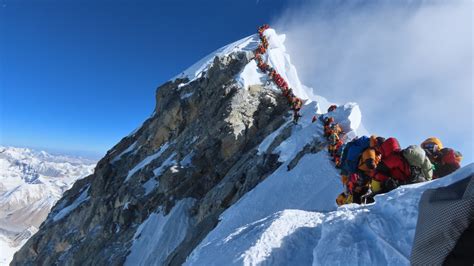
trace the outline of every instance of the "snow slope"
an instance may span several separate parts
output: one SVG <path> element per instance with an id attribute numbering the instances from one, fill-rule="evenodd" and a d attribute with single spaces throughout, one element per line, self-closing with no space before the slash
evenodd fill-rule
<path id="1" fill-rule="evenodd" d="M 304 119 L 296 126 L 292 126 L 292 134 L 272 151 L 279 155 L 279 160 L 283 163 L 277 170 L 244 196 L 221 215 L 219 224 L 201 243 L 188 258 L 187 265 L 221 265 L 231 260 L 234 264 L 257 264 L 264 261 L 251 257 L 267 256 L 273 248 L 278 248 L 280 242 L 272 243 L 268 242 L 277 234 L 281 238 L 289 237 L 301 228 L 311 228 L 316 226 L 324 216 L 319 213 L 307 213 L 303 211 L 295 211 L 291 209 L 306 210 L 314 210 L 326 212 L 336 210 L 335 198 L 343 189 L 342 184 L 339 178 L 339 173 L 330 160 L 326 151 L 304 155 L 295 167 L 288 171 L 287 165 L 307 144 L 314 141 L 324 143 L 322 123 L 313 123 L 308 119 Z M 339 108 L 331 114 L 345 129 L 348 134 L 354 134 L 360 124 L 360 112 L 357 105 L 350 103 Z M 282 129 L 293 124 L 289 121 L 262 142 L 259 147 L 259 153 L 266 153 L 269 145 Z M 302 112 L 303 117 L 310 118 L 317 105 L 313 102 L 303 107 Z M 238 245 L 245 245 L 248 249 L 241 251 L 232 244 L 234 239 Z M 291 261 L 285 260 L 279 261 L 272 261 L 277 264 L 282 263 L 286 264 Z M 269 230 L 262 230 L 268 226 Z M 302 252 L 299 247 L 297 252 Z M 315 237 L 311 234 L 311 240 Z M 245 237 L 240 238 L 243 233 Z M 303 234 L 303 238 L 308 237 Z"/>
<path id="2" fill-rule="evenodd" d="M 324 147 L 325 140 L 321 123 L 311 123 L 311 117 L 315 114 L 333 117 L 343 128 L 346 133 L 346 140 L 362 135 L 369 135 L 362 123 L 362 117 L 359 107 L 356 103 L 343 104 L 328 115 L 325 110 L 333 103 L 314 93 L 313 89 L 302 84 L 284 46 L 285 36 L 277 34 L 272 28 L 264 32 L 269 42 L 269 48 L 262 58 L 284 78 L 297 96 L 306 101 L 301 111 L 303 116 L 297 126 L 289 120 L 267 137 L 256 147 L 259 155 L 271 153 L 277 154 L 282 165 L 237 202 L 223 212 L 216 227 L 206 236 L 187 258 L 185 265 L 319 265 L 323 264 L 348 265 L 408 265 L 418 213 L 418 202 L 423 191 L 429 188 L 445 186 L 473 174 L 473 163 L 453 174 L 440 180 L 401 187 L 387 194 L 377 196 L 375 203 L 368 205 L 348 205 L 338 208 L 334 200 L 343 189 L 338 173 L 325 150 L 315 153 L 307 153 L 301 156 L 296 165 L 289 170 L 289 164 L 310 144 L 318 143 Z M 126 264 L 140 265 L 159 264 L 163 262 L 163 257 L 155 257 L 150 252 L 159 248 L 166 250 L 166 255 L 182 241 L 180 233 L 171 241 L 170 234 L 187 230 L 188 217 L 181 201 L 165 217 L 160 213 L 153 214 L 139 226 Z M 187 78 L 191 81 L 202 76 L 213 62 L 214 57 L 242 51 L 249 53 L 258 46 L 258 35 L 252 35 L 222 48 L 204 58 L 175 78 Z M 278 90 L 258 68 L 252 59 L 235 78 L 244 90 L 253 85 L 263 85 L 264 89 Z M 292 134 L 275 147 L 271 144 L 289 129 Z M 152 182 L 144 187 L 156 185 Z"/>
<path id="3" fill-rule="evenodd" d="M 82 158 L 78 158 L 59 155 L 59 156 L 49 154 L 43 151 L 39 151 L 23 148 L 6 147 L 0 146 L 0 261 L 0 265 L 8 264 L 17 250 L 36 232 L 38 227 L 45 219 L 51 208 L 67 189 L 79 178 L 84 177 L 92 173 L 95 166 L 94 161 Z"/>
<path id="4" fill-rule="evenodd" d="M 166 216 L 161 213 L 152 213 L 138 228 L 135 234 L 131 251 L 126 260 L 124 265 L 162 265 L 167 257 L 185 238 L 191 219 L 188 213 L 195 200 L 190 198 L 186 198 L 178 202 Z M 156 250 L 165 251 L 160 253 L 158 256 L 153 252 Z"/>
<path id="5" fill-rule="evenodd" d="M 277 70 L 291 86 L 297 96 L 307 100 L 302 110 L 303 118 L 297 126 L 293 126 L 291 136 L 270 152 L 279 154 L 279 161 L 283 163 L 278 169 L 223 213 L 218 224 L 193 251 L 186 261 L 186 265 L 316 265 L 325 264 L 348 265 L 409 265 L 409 258 L 417 219 L 419 199 L 423 191 L 429 188 L 448 185 L 473 173 L 472 164 L 446 178 L 427 183 L 404 186 L 384 195 L 377 196 L 374 204 L 365 206 L 353 205 L 337 208 L 335 198 L 343 189 L 338 173 L 325 151 L 304 155 L 295 167 L 288 171 L 287 167 L 290 161 L 308 144 L 315 141 L 324 143 L 321 123 L 311 123 L 310 119 L 314 113 L 322 114 L 332 103 L 320 96 L 314 94 L 314 90 L 301 84 L 283 45 L 284 37 L 276 34 L 274 30 L 265 31 L 271 47 L 263 59 Z M 362 116 L 356 103 L 340 105 L 335 111 L 325 115 L 334 117 L 347 133 L 347 139 L 368 134 L 362 124 Z M 252 60 L 236 78 L 243 88 L 266 81 Z M 291 126 L 289 121 L 266 138 L 258 147 L 258 154 L 266 154 L 273 140 L 279 136 L 285 128 Z"/>
<path id="6" fill-rule="evenodd" d="M 418 203 L 423 192 L 427 189 L 446 186 L 474 174 L 474 164 L 471 164 L 448 176 L 434 181 L 404 186 L 385 194 L 376 196 L 376 203 L 367 205 L 350 204 L 328 212 L 309 212 L 308 203 L 302 203 L 293 209 L 283 209 L 259 219 L 254 214 L 246 212 L 245 208 L 241 203 L 224 214 L 217 228 L 201 244 L 188 259 L 187 264 L 192 265 L 282 265 L 352 265 L 409 265 L 409 258 L 414 237 L 418 213 Z M 287 194 L 300 194 L 301 190 L 289 189 Z M 241 212 L 251 215 L 256 219 L 246 218 L 241 218 Z M 228 224 L 231 217 L 239 221 Z M 280 195 L 283 202 L 290 196 Z M 272 196 L 270 190 L 266 196 Z M 259 197 L 265 196 L 260 193 Z"/>

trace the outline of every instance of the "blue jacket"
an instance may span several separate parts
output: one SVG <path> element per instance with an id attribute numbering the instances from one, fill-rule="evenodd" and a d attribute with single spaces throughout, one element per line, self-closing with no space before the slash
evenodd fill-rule
<path id="1" fill-rule="evenodd" d="M 370 138 L 366 136 L 362 136 L 357 138 L 346 144 L 341 159 L 341 168 L 349 174 L 357 172 L 360 155 L 362 154 L 362 152 L 370 146 Z"/>

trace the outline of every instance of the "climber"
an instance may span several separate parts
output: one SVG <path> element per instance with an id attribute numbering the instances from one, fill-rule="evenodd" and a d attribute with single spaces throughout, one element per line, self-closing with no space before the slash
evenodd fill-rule
<path id="1" fill-rule="evenodd" d="M 274 76 L 273 74 L 273 79 L 276 85 L 280 88 L 286 87 L 288 86 L 286 82 L 281 76 L 281 75 L 275 72 Z"/>
<path id="2" fill-rule="evenodd" d="M 331 130 L 331 132 L 329 136 L 328 137 L 328 151 L 331 157 L 335 157 L 334 156 L 336 152 L 337 148 L 338 145 L 341 141 L 339 137 L 339 133 L 338 135 L 335 131 Z"/>
<path id="3" fill-rule="evenodd" d="M 264 72 L 266 72 L 267 68 L 268 70 L 269 65 L 264 62 L 262 61 L 264 60 L 258 60 L 258 61 L 257 65 L 260 70 Z"/>
<path id="4" fill-rule="evenodd" d="M 350 173 L 349 179 L 346 175 L 346 185 L 350 192 L 353 196 L 353 203 L 369 203 L 373 202 L 373 198 L 372 191 L 370 191 L 370 185 L 372 178 L 375 174 L 375 170 L 381 158 L 380 154 L 377 154 L 376 147 L 383 143 L 385 139 L 381 137 L 371 136 L 369 142 L 369 147 L 365 149 L 359 157 L 358 167 L 355 173 Z"/>
<path id="5" fill-rule="evenodd" d="M 297 97 L 294 97 L 292 100 L 293 119 L 293 121 L 296 125 L 297 124 L 299 119 L 301 116 L 299 112 L 301 110 L 302 106 L 303 103 L 301 99 Z"/>
<path id="6" fill-rule="evenodd" d="M 259 44 L 257 48 L 255 53 L 258 54 L 256 53 L 260 54 L 264 54 L 266 51 L 265 47 L 261 44 Z"/>
<path id="7" fill-rule="evenodd" d="M 371 183 L 371 188 L 374 193 L 383 193 L 394 189 L 400 185 L 407 184 L 409 181 L 411 175 L 410 166 L 406 159 L 404 158 L 398 141 L 394 138 L 388 138 L 379 146 L 375 148 L 381 155 L 381 160 L 377 166 L 374 176 Z"/>
<path id="8" fill-rule="evenodd" d="M 341 168 L 341 158 L 345 145 L 343 140 L 341 137 L 340 142 L 341 143 L 338 143 L 336 151 L 333 157 L 333 161 L 335 162 L 335 167 L 339 169 Z"/>
<path id="9" fill-rule="evenodd" d="M 327 111 L 328 113 L 334 111 L 337 107 L 337 105 L 331 105 L 328 109 Z"/>
<path id="10" fill-rule="evenodd" d="M 263 25 L 258 28 L 258 32 L 260 36 L 262 36 L 264 31 L 269 28 L 269 25 L 267 24 L 265 24 Z"/>
<path id="11" fill-rule="evenodd" d="M 286 81 L 282 78 L 280 84 L 279 85 L 280 89 L 288 88 L 288 85 Z"/>
<path id="12" fill-rule="evenodd" d="M 275 69 L 271 69 L 270 71 L 269 69 L 268 76 L 272 79 L 276 78 L 275 77 L 275 75 L 277 75 L 277 73 Z"/>
<path id="13" fill-rule="evenodd" d="M 344 192 L 341 192 L 336 199 L 336 202 L 338 206 L 345 205 L 343 204 L 348 204 L 352 203 L 352 195 L 348 194 Z"/>
<path id="14" fill-rule="evenodd" d="M 342 130 L 338 123 L 334 123 L 330 124 L 328 132 L 329 133 L 328 140 L 329 142 L 328 147 L 328 151 L 332 157 L 334 157 L 338 148 L 342 145 L 342 141 L 340 138 L 340 134 L 342 134 Z"/>
<path id="15" fill-rule="evenodd" d="M 434 164 L 436 160 L 436 156 L 441 149 L 443 149 L 443 145 L 441 141 L 438 138 L 434 137 L 430 137 L 421 143 L 421 148 L 425 150 L 426 154 L 432 163 Z"/>
<path id="16" fill-rule="evenodd" d="M 357 171 L 359 163 L 359 158 L 362 153 L 366 149 L 370 146 L 370 138 L 366 136 L 360 136 L 362 137 L 355 138 L 346 144 L 344 149 L 340 160 L 341 168 L 345 173 L 349 174 L 354 173 Z"/>
<path id="17" fill-rule="evenodd" d="M 346 185 L 347 189 L 347 193 L 349 193 L 352 197 L 352 203 L 356 203 L 359 204 L 363 203 L 363 201 L 362 197 L 368 193 L 369 189 L 369 185 L 371 181 L 371 177 L 367 176 L 360 172 L 356 172 L 358 173 L 353 173 L 348 176 L 348 179 Z M 373 197 L 370 197 L 370 199 L 365 200 L 364 203 L 369 203 L 373 202 Z"/>
<path id="18" fill-rule="evenodd" d="M 269 44 L 267 38 L 264 36 L 262 36 L 261 39 L 262 44 L 265 49 L 268 49 Z"/>
<path id="19" fill-rule="evenodd" d="M 461 153 L 450 148 L 442 148 L 438 153 L 436 157 L 435 165 L 435 169 L 433 174 L 433 178 L 440 178 L 450 174 L 460 168 L 460 164 L 462 160 L 462 155 Z"/>
<path id="20" fill-rule="evenodd" d="M 462 154 L 450 148 L 444 148 L 442 142 L 438 138 L 434 137 L 430 137 L 421 143 L 421 148 L 423 148 L 431 162 L 434 166 L 433 179 L 443 177 L 455 171 L 460 168 L 460 163 L 462 159 Z"/>
<path id="21" fill-rule="evenodd" d="M 333 122 L 334 124 L 334 118 L 332 117 L 326 117 L 323 122 L 324 128 L 324 137 L 328 138 L 331 133 L 331 126 Z"/>
<path id="22" fill-rule="evenodd" d="M 406 159 L 410 166 L 410 170 L 411 174 L 410 178 L 409 183 L 415 183 L 427 181 L 431 180 L 433 177 L 433 166 L 426 153 L 420 146 L 415 145 L 411 145 L 402 151 L 403 157 Z"/>
<path id="23" fill-rule="evenodd" d="M 291 88 L 288 90 L 288 94 L 287 99 L 289 102 L 293 102 L 293 98 L 297 97 L 294 95 L 296 94 L 294 94 L 292 89 Z"/>
<path id="24" fill-rule="evenodd" d="M 358 170 L 365 175 L 369 177 L 373 177 L 375 173 L 375 170 L 377 166 L 381 159 L 381 155 L 377 153 L 376 148 L 375 150 L 375 145 L 371 145 L 371 146 L 364 150 L 362 154 L 361 155 L 358 166 Z"/>

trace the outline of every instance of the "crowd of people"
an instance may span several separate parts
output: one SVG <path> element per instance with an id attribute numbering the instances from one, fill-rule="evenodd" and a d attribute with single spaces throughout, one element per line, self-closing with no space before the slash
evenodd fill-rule
<path id="1" fill-rule="evenodd" d="M 282 92 L 283 96 L 287 99 L 288 104 L 293 112 L 293 122 L 296 124 L 301 116 L 300 113 L 303 104 L 302 100 L 294 95 L 293 90 L 289 87 L 288 83 L 284 79 L 276 70 L 264 62 L 263 56 L 264 56 L 268 48 L 269 44 L 264 32 L 269 28 L 269 24 L 265 24 L 258 28 L 258 32 L 260 39 L 260 43 L 255 51 L 255 55 L 254 59 L 257 61 L 257 65 L 260 70 L 268 75 L 270 80 L 272 80 L 276 85 Z"/>
<path id="2" fill-rule="evenodd" d="M 346 143 L 344 142 L 345 133 L 330 115 L 321 116 L 324 127 L 324 135 L 328 141 L 328 151 L 337 168 L 341 169 L 341 179 L 345 190 L 336 198 L 336 204 L 341 205 L 351 203 L 371 203 L 376 194 L 385 193 L 392 190 L 401 185 L 422 182 L 443 177 L 457 170 L 460 166 L 463 154 L 450 148 L 444 147 L 441 141 L 435 137 L 428 138 L 419 145 L 411 145 L 402 150 L 397 139 L 392 137 L 388 138 L 377 136 L 365 136 L 357 137 Z M 333 104 L 328 110 L 328 114 L 338 108 Z"/>
<path id="3" fill-rule="evenodd" d="M 328 151 L 337 168 L 341 169 L 341 179 L 345 190 L 335 199 L 338 205 L 353 203 L 363 204 L 373 202 L 376 194 L 385 193 L 401 185 L 422 182 L 443 177 L 457 170 L 460 166 L 463 154 L 450 148 L 446 148 L 438 138 L 432 137 L 427 139 L 420 145 L 411 145 L 402 150 L 397 139 L 392 137 L 388 138 L 377 136 L 365 136 L 357 137 L 347 142 L 345 133 L 337 122 L 329 115 L 319 117 L 324 126 L 324 136 L 328 142 Z M 293 112 L 293 122 L 296 124 L 301 116 L 300 113 L 303 103 L 301 99 L 294 95 L 293 91 L 281 75 L 273 68 L 266 63 L 263 58 L 269 47 L 269 43 L 264 33 L 269 27 L 267 23 L 257 29 L 261 41 L 255 51 L 255 59 L 260 70 L 268 75 L 270 80 L 274 82 L 287 100 L 288 104 Z M 328 109 L 328 115 L 339 107 L 332 105 Z M 318 118 L 314 117 L 312 122 L 316 122 Z"/>

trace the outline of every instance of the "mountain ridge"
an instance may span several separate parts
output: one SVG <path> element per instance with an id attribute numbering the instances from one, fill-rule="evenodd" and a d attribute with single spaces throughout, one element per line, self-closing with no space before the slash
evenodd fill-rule
<path id="1" fill-rule="evenodd" d="M 95 164 L 91 160 L 61 155 L 52 155 L 44 151 L 39 151 L 32 149 L 0 146 L 0 235 L 2 246 L 0 261 L 2 265 L 10 261 L 15 251 L 31 236 L 37 231 L 39 226 L 45 219 L 49 211 L 65 190 L 69 189 L 76 179 L 89 175 L 92 171 Z"/>
<path id="2" fill-rule="evenodd" d="M 170 265 L 255 264 L 288 263 L 312 264 L 322 257 L 329 258 L 336 253 L 313 254 L 314 247 L 322 238 L 324 231 L 319 229 L 323 221 L 333 222 L 326 216 L 350 218 L 371 208 L 348 206 L 340 213 L 334 200 L 342 189 L 338 172 L 324 150 L 326 143 L 321 123 L 312 123 L 313 114 L 322 115 L 331 103 L 301 83 L 283 45 L 284 37 L 270 29 L 264 32 L 270 44 L 263 59 L 281 74 L 297 96 L 307 101 L 300 111 L 303 118 L 295 125 L 292 121 L 290 109 L 279 88 L 263 75 L 253 59 L 259 36 L 253 35 L 218 50 L 157 89 L 155 110 L 142 126 L 124 138 L 99 161 L 93 175 L 78 181 L 57 203 L 39 230 L 15 256 L 12 265 L 52 264 Z M 324 115 L 333 117 L 341 126 L 349 139 L 365 133 L 359 106 L 355 103 L 347 103 Z M 375 249 L 374 261 L 385 262 L 394 254 L 382 249 Z M 412 234 L 403 239 L 402 257 L 391 261 L 403 264 Z M 352 259 L 367 246 L 356 246 L 347 256 Z M 289 251 L 298 251 L 303 259 L 298 261 L 291 257 Z M 413 186 L 395 190 L 391 195 L 410 190 Z M 416 206 L 416 196 L 409 205 Z M 305 244 L 299 251 L 294 247 Z M 462 173 L 473 171 L 467 167 Z M 291 239 L 287 243 L 280 239 Z"/>

